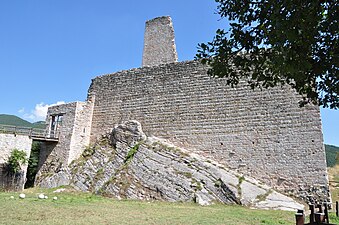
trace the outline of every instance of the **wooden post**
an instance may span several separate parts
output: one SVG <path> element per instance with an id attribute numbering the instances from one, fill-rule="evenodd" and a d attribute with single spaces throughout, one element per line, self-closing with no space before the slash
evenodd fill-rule
<path id="1" fill-rule="evenodd" d="M 325 215 L 324 222 L 329 223 L 328 208 L 328 204 L 326 201 L 324 204 L 324 213 Z"/>
<path id="2" fill-rule="evenodd" d="M 339 214 L 339 205 L 337 200 L 336 202 L 336 215 L 338 218 Z"/>
<path id="3" fill-rule="evenodd" d="M 322 224 L 320 223 L 324 222 L 324 217 L 325 217 L 324 213 L 320 212 L 316 213 L 315 214 L 315 220 L 316 224 Z"/>
<path id="4" fill-rule="evenodd" d="M 304 213 L 303 210 L 298 210 L 296 214 L 295 215 L 296 221 L 296 225 L 304 225 L 305 219 Z"/>
<path id="5" fill-rule="evenodd" d="M 313 204 L 310 204 L 309 206 L 310 212 L 311 210 L 310 217 L 310 224 L 314 223 L 315 221 L 314 215 L 315 211 L 314 213 L 315 208 Z"/>

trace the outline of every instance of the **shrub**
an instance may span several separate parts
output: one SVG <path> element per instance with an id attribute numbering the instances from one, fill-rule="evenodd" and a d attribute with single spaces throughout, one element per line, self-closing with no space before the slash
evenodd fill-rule
<path id="1" fill-rule="evenodd" d="M 132 159 L 137 152 L 139 148 L 140 144 L 141 143 L 138 143 L 132 147 L 129 151 L 127 155 L 125 160 L 124 161 L 125 164 L 128 164 Z"/>
<path id="2" fill-rule="evenodd" d="M 96 150 L 96 146 L 86 146 L 84 151 L 83 151 L 82 155 L 85 159 L 90 157 L 94 154 Z"/>
<path id="3" fill-rule="evenodd" d="M 28 159 L 27 158 L 27 154 L 25 151 L 16 149 L 13 149 L 10 156 L 8 160 L 8 168 L 9 172 L 15 174 L 21 171 L 21 166 L 27 163 Z"/>

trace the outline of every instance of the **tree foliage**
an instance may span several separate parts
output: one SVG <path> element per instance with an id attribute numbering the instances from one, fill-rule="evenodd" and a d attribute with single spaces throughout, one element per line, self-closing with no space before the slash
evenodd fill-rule
<path id="1" fill-rule="evenodd" d="M 33 187 L 34 185 L 35 177 L 38 171 L 39 160 L 39 156 L 41 147 L 41 142 L 35 141 L 33 141 L 31 150 L 30 157 L 28 161 L 27 175 L 26 176 L 27 180 L 25 184 L 25 188 Z"/>
<path id="2" fill-rule="evenodd" d="M 339 109 L 339 76 L 338 72 L 339 64 L 339 30 L 338 25 L 339 13 L 337 0 L 292 0 L 288 1 L 282 0 L 214 0 L 218 3 L 217 12 L 222 18 L 226 18 L 230 23 L 230 30 L 218 29 L 215 36 L 211 42 L 199 44 L 197 57 L 212 67 L 208 72 L 215 77 L 225 77 L 231 86 L 238 84 L 240 79 L 247 79 L 252 88 L 259 87 L 272 87 L 282 84 L 289 84 L 304 97 L 301 105 L 311 102 L 327 107 Z"/>
<path id="3" fill-rule="evenodd" d="M 27 156 L 26 152 L 22 150 L 14 149 L 11 153 L 11 154 L 8 160 L 8 166 L 9 172 L 15 174 L 21 171 L 21 166 L 27 163 Z"/>

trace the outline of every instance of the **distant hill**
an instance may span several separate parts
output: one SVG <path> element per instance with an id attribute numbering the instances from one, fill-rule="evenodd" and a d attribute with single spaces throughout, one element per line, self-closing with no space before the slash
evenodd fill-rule
<path id="1" fill-rule="evenodd" d="M 333 167 L 336 163 L 336 156 L 338 152 L 339 154 L 339 147 L 331 145 L 326 145 L 325 143 L 325 148 L 326 156 L 327 166 L 329 167 Z"/>
<path id="2" fill-rule="evenodd" d="M 46 126 L 45 121 L 39 121 L 31 124 L 34 126 L 32 127 L 37 128 L 45 128 Z"/>
<path id="3" fill-rule="evenodd" d="M 31 123 L 19 117 L 13 115 L 1 114 L 0 115 L 0 124 L 7 125 L 25 127 L 41 128 L 45 128 L 45 123 L 44 121 L 34 122 L 36 123 Z"/>

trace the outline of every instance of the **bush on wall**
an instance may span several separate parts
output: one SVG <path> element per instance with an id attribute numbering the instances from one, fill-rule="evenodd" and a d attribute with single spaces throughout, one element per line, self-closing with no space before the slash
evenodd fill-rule
<path id="1" fill-rule="evenodd" d="M 13 149 L 10 156 L 8 160 L 8 169 L 10 173 L 15 174 L 21 171 L 21 166 L 27 163 L 28 159 L 27 158 L 27 153 L 24 151 L 23 150 Z"/>

